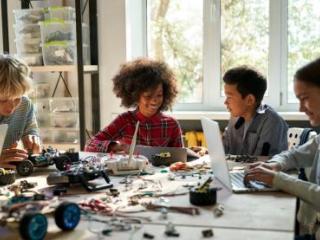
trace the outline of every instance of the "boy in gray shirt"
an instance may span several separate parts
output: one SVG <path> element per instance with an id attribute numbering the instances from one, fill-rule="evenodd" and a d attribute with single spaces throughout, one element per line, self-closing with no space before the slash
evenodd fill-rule
<path id="1" fill-rule="evenodd" d="M 288 149 L 287 135 L 288 127 L 285 121 L 269 106 L 261 103 L 267 87 L 267 81 L 260 73 L 246 66 L 242 66 L 228 70 L 223 77 L 224 82 L 225 100 L 225 104 L 231 115 L 228 125 L 223 135 L 223 141 L 226 153 L 230 154 L 241 155 L 268 156 L 274 155 Z"/>

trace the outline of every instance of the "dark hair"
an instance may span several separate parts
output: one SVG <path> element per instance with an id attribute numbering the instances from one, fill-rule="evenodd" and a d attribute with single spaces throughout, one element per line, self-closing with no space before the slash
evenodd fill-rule
<path id="1" fill-rule="evenodd" d="M 237 85 L 237 89 L 243 98 L 250 94 L 252 94 L 256 97 L 257 107 L 260 105 L 266 90 L 267 86 L 267 82 L 265 77 L 257 71 L 247 66 L 242 66 L 240 67 L 233 68 L 229 70 L 224 74 L 223 79 L 224 83 L 233 85 Z"/>
<path id="2" fill-rule="evenodd" d="M 309 63 L 297 70 L 297 71 L 294 76 L 294 80 L 298 80 L 303 82 L 310 83 L 318 87 L 320 87 L 320 58 L 317 58 L 317 59 Z"/>
<path id="3" fill-rule="evenodd" d="M 139 99 L 142 93 L 147 91 L 154 90 L 162 83 L 163 89 L 163 102 L 159 109 L 160 110 L 167 110 L 172 107 L 172 105 L 177 94 L 178 93 L 176 83 L 176 79 L 172 71 L 167 65 L 166 63 L 145 58 L 140 58 L 130 62 L 128 62 L 122 65 L 118 74 L 112 79 L 114 85 L 113 90 L 117 97 L 121 98 L 121 105 L 128 108 L 131 107 L 136 106 Z"/>

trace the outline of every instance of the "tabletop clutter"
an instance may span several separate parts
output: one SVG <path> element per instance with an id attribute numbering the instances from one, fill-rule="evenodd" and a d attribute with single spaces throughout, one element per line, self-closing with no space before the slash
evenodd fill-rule
<path id="1" fill-rule="evenodd" d="M 62 231 L 75 229 L 80 221 L 95 222 L 103 223 L 105 227 L 101 230 L 99 234 L 110 236 L 116 232 L 128 231 L 132 235 L 135 229 L 142 228 L 144 224 L 152 223 L 153 219 L 140 213 L 152 211 L 157 218 L 164 226 L 164 234 L 169 237 L 178 237 L 179 233 L 176 229 L 175 223 L 171 221 L 171 214 L 200 215 L 202 206 L 212 206 L 212 218 L 222 217 L 224 209 L 222 205 L 217 203 L 217 195 L 220 189 L 213 186 L 214 182 L 209 165 L 205 161 L 187 162 L 176 162 L 168 166 L 159 166 L 155 168 L 142 156 L 131 156 L 139 162 L 142 158 L 143 164 L 138 163 L 135 167 L 137 171 L 130 169 L 130 155 L 102 154 L 83 153 L 80 158 L 78 153 L 72 151 L 62 152 L 51 149 L 43 152 L 42 157 L 32 158 L 38 160 L 33 164 L 38 167 L 30 175 L 36 174 L 39 167 L 46 177 L 47 183 L 43 186 L 30 182 L 27 177 L 20 181 L 21 176 L 16 176 L 15 171 L 1 169 L 0 174 L 0 183 L 5 186 L 0 187 L 0 220 L 1 226 L 12 225 L 13 222 L 17 223 L 21 238 L 26 239 L 40 239 L 45 236 L 48 228 L 47 213 L 55 212 L 55 222 Z M 213 235 L 213 229 L 202 229 L 202 236 L 210 239 Z M 189 199 L 182 204 L 175 201 L 175 196 L 185 196 Z M 156 237 L 150 232 L 144 232 L 143 238 L 150 239 Z M 78 195 L 82 198 L 73 198 Z M 43 165 L 38 161 L 44 161 Z M 167 157 L 166 153 L 161 155 Z"/>

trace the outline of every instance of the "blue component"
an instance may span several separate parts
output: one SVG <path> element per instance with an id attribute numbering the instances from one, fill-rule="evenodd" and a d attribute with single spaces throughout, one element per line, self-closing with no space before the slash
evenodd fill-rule
<path id="1" fill-rule="evenodd" d="M 70 230 L 74 229 L 78 224 L 80 220 L 81 212 L 79 207 L 75 204 L 69 204 L 64 211 L 63 216 L 63 222 L 65 227 Z"/>
<path id="2" fill-rule="evenodd" d="M 44 239 L 45 236 L 47 232 L 48 224 L 46 217 L 42 214 L 36 214 L 31 220 L 28 226 L 27 227 L 29 237 L 30 235 L 30 240 L 39 240 Z"/>

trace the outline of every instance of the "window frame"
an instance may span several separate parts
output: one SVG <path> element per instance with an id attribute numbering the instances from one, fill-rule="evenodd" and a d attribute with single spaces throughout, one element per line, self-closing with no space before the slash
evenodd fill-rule
<path id="1" fill-rule="evenodd" d="M 203 31 L 204 35 L 203 40 L 203 49 L 206 49 L 203 53 L 203 103 L 176 103 L 173 108 L 174 111 L 226 111 L 224 104 L 224 96 L 220 95 L 221 63 L 221 53 L 220 49 L 221 43 L 221 23 L 220 19 L 221 13 L 221 0 L 203 0 Z M 268 95 L 265 96 L 263 102 L 268 104 L 279 111 L 298 111 L 298 103 L 288 103 L 287 99 L 288 93 L 287 65 L 288 47 L 287 39 L 288 23 L 288 0 L 269 0 L 269 34 L 268 79 Z M 141 56 L 147 56 L 147 0 L 137 0 L 134 5 L 131 0 L 127 0 L 127 21 L 130 22 L 130 27 L 127 27 L 127 37 L 130 37 L 129 41 L 131 45 L 131 49 L 136 49 L 128 54 L 126 58 L 130 59 Z M 133 29 L 136 31 L 129 31 Z"/>

